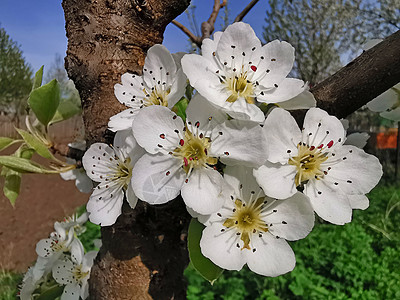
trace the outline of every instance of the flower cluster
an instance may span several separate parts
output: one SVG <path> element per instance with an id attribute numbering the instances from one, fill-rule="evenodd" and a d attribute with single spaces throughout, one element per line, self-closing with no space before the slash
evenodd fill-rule
<path id="1" fill-rule="evenodd" d="M 93 261 L 97 254 L 97 251 L 92 251 L 85 253 L 83 246 L 78 236 L 85 231 L 84 223 L 88 220 L 87 212 L 78 217 L 76 214 L 61 221 L 54 224 L 55 232 L 51 233 L 49 238 L 40 240 L 36 246 L 36 250 L 38 257 L 35 265 L 28 270 L 24 277 L 19 294 L 20 299 L 25 300 L 30 300 L 41 294 L 48 293 L 57 293 L 58 287 L 63 286 L 61 292 L 61 300 L 86 299 L 88 296 L 88 281 Z"/>
<path id="2" fill-rule="evenodd" d="M 306 84 L 301 80 L 287 77 L 294 64 L 294 48 L 287 42 L 273 41 L 263 46 L 249 25 L 239 22 L 227 27 L 226 31 L 214 33 L 214 40 L 204 39 L 201 54 L 171 55 L 164 46 L 156 45 L 149 49 L 142 76 L 127 73 L 122 76 L 122 83 L 115 86 L 115 96 L 128 109 L 110 118 L 109 128 L 116 133 L 113 146 L 101 143 L 92 144 L 83 157 L 83 164 L 88 176 L 98 184 L 94 189 L 87 206 L 90 221 L 103 226 L 113 225 L 121 213 L 121 207 L 124 197 L 133 209 L 139 199 L 150 204 L 160 205 L 172 200 L 180 194 L 189 212 L 206 226 L 200 241 L 201 253 L 223 269 L 240 270 L 246 263 L 253 272 L 267 276 L 276 276 L 293 270 L 295 263 L 294 253 L 287 242 L 304 238 L 313 229 L 315 211 L 323 220 L 336 224 L 351 222 L 352 208 L 365 209 L 368 205 L 366 194 L 377 184 L 383 172 L 379 161 L 356 146 L 346 144 L 346 130 L 338 119 L 315 107 L 315 101 Z M 301 130 L 288 110 L 300 108 L 308 110 Z M 181 99 L 186 92 L 187 78 L 196 92 L 194 96 Z M 60 268 L 72 270 L 73 262 L 59 264 Z M 69 248 L 71 244 L 68 233 L 62 242 Z M 365 138 L 356 137 L 355 143 L 362 144 Z M 82 262 L 82 258 L 75 258 L 75 263 Z"/>

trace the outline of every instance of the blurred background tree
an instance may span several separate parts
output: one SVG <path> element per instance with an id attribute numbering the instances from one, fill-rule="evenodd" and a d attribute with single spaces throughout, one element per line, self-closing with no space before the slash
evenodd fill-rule
<path id="1" fill-rule="evenodd" d="M 26 104 L 26 100 L 31 90 L 32 84 L 32 70 L 29 64 L 26 62 L 19 45 L 9 37 L 4 28 L 0 27 L 0 112 L 10 116 L 13 122 L 18 122 L 19 116 L 25 114 Z"/>

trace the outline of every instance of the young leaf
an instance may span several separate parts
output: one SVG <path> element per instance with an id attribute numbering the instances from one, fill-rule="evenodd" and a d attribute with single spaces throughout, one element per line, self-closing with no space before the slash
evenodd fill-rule
<path id="1" fill-rule="evenodd" d="M 6 148 L 11 145 L 14 141 L 14 139 L 6 137 L 0 137 L 0 150 L 2 150 Z"/>
<path id="2" fill-rule="evenodd" d="M 28 132 L 24 130 L 20 129 L 16 129 L 28 146 L 32 148 L 41 156 L 48 159 L 52 159 L 53 155 L 52 154 L 44 143 L 36 137 Z"/>
<path id="3" fill-rule="evenodd" d="M 40 293 L 40 296 L 37 297 L 36 300 L 51 300 L 60 299 L 58 298 L 62 295 L 64 288 L 64 286 L 62 286 L 56 285 Z M 78 297 L 79 299 L 79 296 Z"/>
<path id="4" fill-rule="evenodd" d="M 33 83 L 32 90 L 33 90 L 41 86 L 42 83 L 43 71 L 44 66 L 40 66 L 42 67 L 35 73 L 34 81 Z"/>
<path id="5" fill-rule="evenodd" d="M 0 165 L 4 166 L 15 171 L 22 173 L 36 173 L 47 174 L 58 173 L 55 171 L 47 169 L 39 164 L 29 160 L 29 159 L 12 156 L 0 156 Z"/>
<path id="6" fill-rule="evenodd" d="M 80 107 L 79 107 L 74 103 L 72 101 L 66 100 L 61 102 L 53 118 L 50 123 L 51 124 L 66 120 L 80 113 L 81 111 Z"/>
<path id="7" fill-rule="evenodd" d="M 202 234 L 202 232 L 205 227 L 204 225 L 200 223 L 197 219 L 193 218 L 190 223 L 188 233 L 188 246 L 189 254 L 191 262 L 196 270 L 207 280 L 212 284 L 213 284 L 218 277 L 222 274 L 223 271 L 224 270 L 214 264 L 207 258 L 202 255 L 200 247 L 200 241 Z"/>
<path id="8" fill-rule="evenodd" d="M 43 125 L 47 126 L 54 116 L 56 112 L 60 102 L 60 90 L 59 85 L 56 79 L 55 79 L 50 82 L 38 88 L 34 89 L 31 93 L 29 97 L 28 102 L 31 108 L 35 114 L 37 118 Z"/>
<path id="9" fill-rule="evenodd" d="M 20 173 L 12 170 L 8 169 L 5 178 L 3 190 L 5 196 L 9 199 L 12 206 L 14 206 L 20 191 L 21 177 L 22 177 Z"/>
<path id="10" fill-rule="evenodd" d="M 179 117 L 181 117 L 184 122 L 185 122 L 186 118 L 186 109 L 189 102 L 186 98 L 183 97 L 183 98 L 176 103 L 172 109 L 172 111 L 176 113 Z"/>

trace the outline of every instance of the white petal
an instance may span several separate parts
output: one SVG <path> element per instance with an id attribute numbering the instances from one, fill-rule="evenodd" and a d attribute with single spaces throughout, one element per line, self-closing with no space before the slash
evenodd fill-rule
<path id="1" fill-rule="evenodd" d="M 63 180 L 75 180 L 76 178 L 76 173 L 77 173 L 75 169 L 74 170 L 70 170 L 62 173 L 60 173 L 60 177 L 61 176 Z"/>
<path id="2" fill-rule="evenodd" d="M 344 128 L 341 122 L 335 117 L 330 115 L 325 111 L 318 108 L 310 108 L 306 114 L 303 127 L 304 127 L 303 135 L 309 139 L 305 141 L 308 145 L 318 147 L 322 145 L 326 147 L 327 144 L 333 141 L 333 145 L 332 150 L 336 146 L 344 143 L 346 133 Z"/>
<path id="3" fill-rule="evenodd" d="M 75 184 L 79 191 L 83 193 L 91 193 L 93 186 L 92 180 L 88 177 L 84 169 L 82 168 L 76 170 L 76 180 Z"/>
<path id="4" fill-rule="evenodd" d="M 71 244 L 71 250 L 70 248 L 71 255 L 71 259 L 73 263 L 77 265 L 81 264 L 83 259 L 84 253 L 84 249 L 82 244 L 80 240 L 76 238 L 74 238 Z"/>
<path id="5" fill-rule="evenodd" d="M 291 165 L 286 165 L 274 164 L 267 162 L 264 165 L 254 170 L 254 175 L 258 183 L 263 189 L 266 195 L 275 198 L 280 199 L 284 199 L 288 198 L 296 193 L 297 191 L 295 184 L 296 167 Z"/>
<path id="6" fill-rule="evenodd" d="M 235 102 L 229 103 L 231 102 L 225 102 L 222 106 L 223 110 L 233 118 L 241 120 L 249 120 L 260 123 L 264 122 L 265 118 L 264 114 L 258 106 L 254 104 L 250 104 L 246 102 L 244 98 L 238 98 Z"/>
<path id="7" fill-rule="evenodd" d="M 70 283 L 65 286 L 64 289 L 64 290 L 61 296 L 61 300 L 79 300 L 80 294 L 80 287 L 77 282 L 76 284 L 74 281 L 74 283 Z"/>
<path id="8" fill-rule="evenodd" d="M 212 141 L 210 149 L 210 154 L 214 156 L 219 156 L 221 161 L 225 164 L 230 165 L 242 164 L 251 167 L 261 166 L 266 160 L 266 145 L 262 133 L 262 129 L 259 124 L 251 121 L 229 120 L 215 127 L 212 133 Z"/>
<path id="9" fill-rule="evenodd" d="M 337 190 L 333 190 L 328 186 L 321 180 L 316 180 L 308 183 L 305 187 L 304 193 L 308 196 L 315 212 L 323 219 L 334 224 L 342 225 L 351 221 L 352 211 L 348 198 L 345 194 Z"/>
<path id="10" fill-rule="evenodd" d="M 275 236 L 278 236 L 287 240 L 297 240 L 306 237 L 312 230 L 314 223 L 314 211 L 307 196 L 299 192 L 298 192 L 289 198 L 284 200 L 277 200 L 267 209 L 272 213 L 264 218 L 267 224 L 273 224 L 269 228 L 269 232 Z"/>
<path id="11" fill-rule="evenodd" d="M 398 107 L 394 109 L 389 111 L 385 111 L 380 113 L 380 116 L 387 119 L 395 121 L 400 121 L 400 107 Z"/>
<path id="12" fill-rule="evenodd" d="M 98 253 L 98 251 L 90 251 L 86 253 L 83 259 L 82 268 L 82 270 L 86 272 L 87 271 L 91 269 L 93 265 L 95 259 Z"/>
<path id="13" fill-rule="evenodd" d="M 171 108 L 184 96 L 186 89 L 187 79 L 182 70 L 183 69 L 179 69 L 175 75 L 174 80 L 172 84 L 170 92 L 167 97 L 168 103 L 168 107 Z"/>
<path id="14" fill-rule="evenodd" d="M 378 183 L 382 175 L 382 167 L 378 160 L 375 156 L 365 153 L 363 150 L 351 145 L 345 145 L 335 150 L 335 159 L 332 164 L 331 169 L 325 177 L 324 179 L 328 180 L 347 194 L 366 194 Z M 330 159 L 325 162 L 326 166 L 330 165 L 332 159 Z M 334 184 L 335 181 L 339 184 Z"/>
<path id="15" fill-rule="evenodd" d="M 346 137 L 346 139 L 344 145 L 352 145 L 357 147 L 361 149 L 365 147 L 370 136 L 368 133 L 364 132 L 358 132 L 350 134 Z"/>
<path id="16" fill-rule="evenodd" d="M 218 43 L 216 54 L 221 63 L 227 62 L 228 66 L 240 70 L 243 64 L 247 66 L 249 62 L 257 64 L 260 59 L 259 51 L 261 50 L 261 43 L 250 25 L 242 22 L 237 22 L 227 27 L 221 36 Z M 257 51 L 257 54 L 253 53 Z"/>
<path id="17" fill-rule="evenodd" d="M 138 108 L 129 108 L 111 117 L 110 118 L 108 125 L 109 129 L 114 132 L 117 131 L 130 129 L 132 126 L 132 122 L 135 117 L 138 113 L 140 109 Z"/>
<path id="18" fill-rule="evenodd" d="M 234 230 L 226 232 L 221 232 L 221 229 L 227 229 L 221 223 L 215 222 L 210 226 L 206 227 L 203 231 L 202 236 L 200 243 L 201 251 L 204 256 L 208 258 L 215 264 L 225 269 L 230 270 L 235 270 L 239 271 L 244 266 L 245 262 L 241 249 L 236 246 L 238 239 Z"/>
<path id="19" fill-rule="evenodd" d="M 69 259 L 65 259 L 67 260 L 58 261 L 55 263 L 52 269 L 53 278 L 55 279 L 57 283 L 62 284 L 69 284 L 70 281 L 76 281 L 73 279 L 73 275 L 72 273 L 74 269 L 74 265 Z"/>
<path id="20" fill-rule="evenodd" d="M 364 195 L 348 195 L 349 202 L 352 209 L 359 209 L 364 210 L 369 207 L 369 199 Z"/>
<path id="21" fill-rule="evenodd" d="M 106 144 L 102 143 L 93 143 L 90 147 L 85 153 L 82 159 L 82 162 L 87 173 L 88 177 L 97 182 L 101 182 L 103 179 L 99 177 L 106 177 L 110 172 L 110 168 L 112 168 L 116 163 L 114 159 L 115 152 L 111 147 Z"/>
<path id="22" fill-rule="evenodd" d="M 245 197 L 250 196 L 251 192 L 253 191 L 257 193 L 261 189 L 253 175 L 253 169 L 248 167 L 240 166 L 227 166 L 224 170 L 224 177 L 226 181 L 232 188 L 234 193 L 238 196 L 242 193 Z M 264 195 L 263 193 L 259 196 L 261 197 Z"/>
<path id="23" fill-rule="evenodd" d="M 274 83 L 271 85 L 267 85 L 270 83 L 261 81 L 259 85 L 266 87 L 274 87 L 266 90 L 263 90 L 263 94 L 257 95 L 257 101 L 265 103 L 278 103 L 289 100 L 301 94 L 307 89 L 307 85 L 301 80 L 293 78 L 286 78 L 279 83 Z M 262 90 L 262 87 L 259 88 Z"/>
<path id="24" fill-rule="evenodd" d="M 399 96 L 394 89 L 390 88 L 390 89 L 386 91 L 368 103 L 367 102 L 367 107 L 372 111 L 377 112 L 381 112 L 385 111 L 389 109 L 399 101 L 398 98 Z"/>
<path id="25" fill-rule="evenodd" d="M 262 81 L 259 83 L 268 87 L 276 84 L 280 84 L 284 78 L 288 75 L 291 70 L 292 69 L 295 57 L 294 55 L 295 49 L 288 43 L 284 41 L 275 40 L 268 43 L 262 47 L 262 55 L 265 57 L 262 61 L 262 65 L 257 69 L 256 75 L 262 72 L 265 73 L 267 69 L 269 71 Z"/>
<path id="26" fill-rule="evenodd" d="M 169 151 L 173 151 L 179 143 L 179 136 L 183 137 L 183 131 L 184 125 L 182 119 L 169 109 L 165 107 L 157 105 L 152 105 L 141 110 L 141 111 L 136 117 L 132 125 L 134 136 L 139 145 L 143 147 L 148 152 L 152 154 L 160 152 L 168 153 Z M 180 133 L 178 134 L 173 130 L 176 130 Z"/>
<path id="27" fill-rule="evenodd" d="M 217 123 L 221 123 L 227 120 L 227 116 L 225 112 L 221 111 L 221 109 L 213 105 L 208 101 L 204 97 L 197 93 L 194 96 L 189 103 L 186 110 L 186 115 L 188 120 L 192 122 L 192 125 L 199 121 L 199 129 L 204 131 L 209 129 L 211 125 Z"/>
<path id="28" fill-rule="evenodd" d="M 181 67 L 181 61 L 182 57 L 187 53 L 184 52 L 176 52 L 171 54 L 173 58 L 176 65 L 177 69 L 180 69 Z"/>
<path id="29" fill-rule="evenodd" d="M 179 195 L 182 186 L 185 179 L 185 173 L 182 168 L 180 160 L 168 155 L 161 155 L 163 154 L 153 155 L 146 154 L 141 157 L 135 165 L 132 171 L 132 178 L 131 183 L 134 191 L 138 198 L 151 204 L 160 204 L 165 203 L 173 199 Z"/>
<path id="30" fill-rule="evenodd" d="M 128 186 L 126 193 L 126 197 L 127 201 L 132 209 L 134 209 L 135 208 L 138 201 L 138 197 L 134 194 L 131 183 Z"/>
<path id="31" fill-rule="evenodd" d="M 121 186 L 115 184 L 109 183 L 99 184 L 94 190 L 88 201 L 86 208 L 89 213 L 89 218 L 91 222 L 95 224 L 99 224 L 102 226 L 109 226 L 114 224 L 121 212 L 122 202 L 123 204 L 124 193 Z"/>
<path id="32" fill-rule="evenodd" d="M 143 80 L 142 76 L 137 75 L 129 73 L 124 73 L 121 78 L 122 84 L 116 84 L 114 87 L 114 93 L 119 102 L 126 106 L 130 107 L 137 106 L 136 103 L 143 99 L 144 95 L 143 88 L 142 83 L 143 85 Z"/>
<path id="33" fill-rule="evenodd" d="M 316 106 L 316 101 L 312 93 L 307 90 L 305 90 L 300 94 L 289 100 L 281 102 L 279 102 L 279 107 L 280 107 L 287 110 L 308 109 Z"/>
<path id="34" fill-rule="evenodd" d="M 226 184 L 222 176 L 216 170 L 203 168 L 198 168 L 193 170 L 188 179 L 188 182 L 182 186 L 182 197 L 186 205 L 195 211 L 203 215 L 214 213 L 222 206 L 229 196 L 222 194 L 222 188 L 224 184 Z"/>
<path id="35" fill-rule="evenodd" d="M 124 155 L 128 155 L 131 159 L 131 163 L 133 164 L 144 154 L 144 150 L 138 145 L 133 135 L 131 128 L 127 129 L 129 130 L 118 131 L 115 136 L 114 139 L 114 147 L 122 151 Z"/>
<path id="36" fill-rule="evenodd" d="M 290 156 L 294 156 L 298 154 L 297 145 L 301 140 L 301 132 L 294 118 L 286 110 L 275 107 L 267 117 L 264 124 L 263 131 L 266 141 L 268 144 L 268 161 L 275 163 L 287 164 Z"/>
<path id="37" fill-rule="evenodd" d="M 176 70 L 176 65 L 174 60 L 171 54 L 164 45 L 157 44 L 148 49 L 143 70 L 143 77 L 148 86 L 152 87 L 156 85 L 158 81 L 166 81 L 168 76 L 175 76 Z M 165 74 L 169 71 L 169 75 Z"/>
<path id="38" fill-rule="evenodd" d="M 274 277 L 292 271 L 295 266 L 295 257 L 291 248 L 284 239 L 278 239 L 267 233 L 261 238 L 257 237 L 252 239 L 251 242 L 252 250 L 243 249 L 243 250 L 248 268 L 254 272 L 261 275 Z M 252 252 L 254 248 L 256 251 Z"/>

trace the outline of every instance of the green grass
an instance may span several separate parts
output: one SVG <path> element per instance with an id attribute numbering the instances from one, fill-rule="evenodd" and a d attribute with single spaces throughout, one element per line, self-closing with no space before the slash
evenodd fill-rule
<path id="1" fill-rule="evenodd" d="M 16 274 L 8 271 L 2 270 L 0 270 L 0 299 L 3 300 L 12 300 L 16 299 L 17 289 L 17 285 L 21 282 L 22 278 L 22 274 Z"/>

